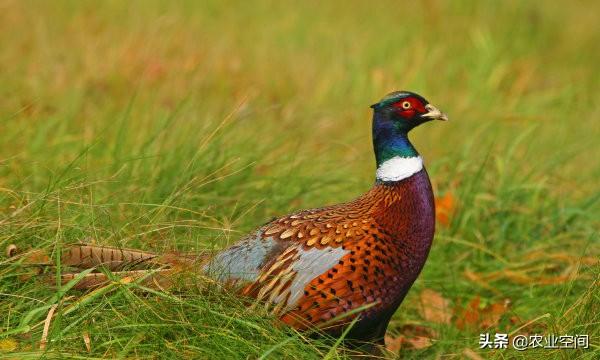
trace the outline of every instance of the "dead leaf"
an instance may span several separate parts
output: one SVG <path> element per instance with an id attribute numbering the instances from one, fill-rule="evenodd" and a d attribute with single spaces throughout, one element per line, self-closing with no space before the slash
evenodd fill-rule
<path id="1" fill-rule="evenodd" d="M 89 334 L 87 331 L 84 331 L 82 335 L 87 352 L 90 353 L 91 351 L 91 342 Z"/>
<path id="2" fill-rule="evenodd" d="M 505 299 L 504 301 L 492 304 L 483 309 L 482 314 L 482 319 L 480 323 L 480 327 L 485 329 L 490 328 L 497 326 L 501 318 L 507 311 L 509 307 L 510 303 L 510 299 Z"/>
<path id="3" fill-rule="evenodd" d="M 457 315 L 456 324 L 457 328 L 462 329 L 469 327 L 476 327 L 479 322 L 479 310 L 480 298 L 481 297 L 477 296 L 472 299 L 464 310 L 458 308 L 454 311 Z"/>
<path id="4" fill-rule="evenodd" d="M 402 338 L 401 336 L 395 337 L 389 336 L 391 335 L 386 335 L 385 338 L 386 349 L 395 354 L 399 352 L 399 351 L 402 347 Z"/>
<path id="5" fill-rule="evenodd" d="M 447 227 L 449 224 L 455 208 L 455 199 L 453 193 L 448 190 L 443 196 L 435 199 L 435 206 L 436 218 L 439 223 Z"/>
<path id="6" fill-rule="evenodd" d="M 24 258 L 25 258 L 24 262 L 30 264 L 51 264 L 51 260 L 47 254 L 44 250 L 32 250 L 31 252 L 24 254 Z"/>
<path id="7" fill-rule="evenodd" d="M 420 301 L 419 312 L 422 318 L 430 322 L 442 324 L 450 324 L 452 315 L 450 307 L 450 301 L 434 290 L 426 289 L 420 293 Z"/>
<path id="8" fill-rule="evenodd" d="M 426 348 L 432 345 L 432 342 L 430 338 L 423 336 L 416 336 L 411 338 L 407 338 L 404 340 L 406 344 L 411 345 L 408 347 L 411 347 L 415 349 L 421 349 Z"/>
<path id="9" fill-rule="evenodd" d="M 400 331 L 400 335 L 394 337 L 389 335 L 385 337 L 386 347 L 390 352 L 397 353 L 401 348 L 416 349 L 422 349 L 431 346 L 433 343 L 433 339 L 437 337 L 437 333 L 432 329 L 427 327 L 416 325 L 404 325 Z"/>
<path id="10" fill-rule="evenodd" d="M 466 328 L 475 329 L 487 329 L 497 326 L 504 314 L 508 311 L 510 304 L 510 300 L 506 299 L 500 302 L 490 304 L 482 308 L 480 306 L 480 297 L 476 296 L 470 301 L 464 309 L 458 305 L 455 309 L 456 321 L 456 327 L 462 330 Z"/>

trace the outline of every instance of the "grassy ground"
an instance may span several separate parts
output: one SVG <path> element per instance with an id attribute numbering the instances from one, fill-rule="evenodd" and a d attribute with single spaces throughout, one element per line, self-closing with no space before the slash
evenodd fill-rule
<path id="1" fill-rule="evenodd" d="M 425 158 L 438 195 L 450 193 L 457 203 L 447 226 L 440 226 L 425 270 L 391 323 L 390 335 L 397 336 L 408 324 L 431 327 L 436 335 L 432 346 L 421 349 L 401 348 L 402 358 L 558 358 L 598 358 L 600 351 L 598 282 L 600 153 L 600 35 L 598 2 L 442 1 L 406 2 L 276 2 L 192 1 L 171 5 L 167 2 L 78 1 L 54 2 L 0 0 L 0 249 L 14 242 L 22 249 L 43 248 L 57 252 L 64 244 L 89 238 L 99 243 L 159 251 L 199 251 L 224 247 L 272 217 L 298 209 L 349 200 L 372 186 L 374 167 L 370 135 L 370 104 L 392 89 L 409 89 L 419 92 L 450 115 L 451 123 L 426 125 L 413 132 L 414 143 Z M 259 312 L 248 310 L 238 299 L 220 291 L 185 291 L 149 294 L 135 290 L 136 285 L 114 285 L 91 294 L 48 289 L 33 280 L 18 280 L 19 269 L 0 259 L 0 357 L 157 358 L 337 358 L 345 355 L 326 341 L 308 340 Z M 459 327 L 461 312 L 454 312 L 451 323 L 429 323 L 419 312 L 419 294 L 426 289 L 437 291 L 456 309 L 480 297 L 480 309 L 508 298 L 511 306 L 491 328 L 482 330 L 478 323 Z M 590 334 L 592 347 L 587 350 L 479 350 L 479 333 L 513 332 L 549 334 Z M 49 327 L 45 351 L 40 349 L 44 320 L 55 303 L 55 314 Z"/>

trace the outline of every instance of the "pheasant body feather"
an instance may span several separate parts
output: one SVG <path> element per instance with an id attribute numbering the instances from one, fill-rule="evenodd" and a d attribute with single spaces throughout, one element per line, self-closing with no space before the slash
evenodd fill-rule
<path id="1" fill-rule="evenodd" d="M 254 235 L 215 257 L 209 266 L 218 269 L 220 275 L 229 274 L 231 280 L 247 283 L 241 293 L 273 305 L 273 310 L 285 322 L 300 329 L 327 324 L 329 332 L 339 332 L 356 314 L 330 322 L 353 310 L 371 305 L 360 315 L 363 322 L 385 323 L 398 305 L 419 273 L 429 250 L 434 230 L 434 208 L 430 182 L 425 171 L 422 171 L 400 182 L 378 184 L 365 194 L 351 202 L 319 209 L 307 210 L 278 219 L 266 225 Z M 251 271 L 240 274 L 240 270 L 248 270 L 249 262 L 248 254 L 255 254 Z M 408 212 L 413 217 L 405 217 Z"/>

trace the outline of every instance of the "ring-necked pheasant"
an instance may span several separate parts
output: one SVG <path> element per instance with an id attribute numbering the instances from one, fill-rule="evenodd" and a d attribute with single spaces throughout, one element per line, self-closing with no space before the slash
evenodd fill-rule
<path id="1" fill-rule="evenodd" d="M 350 321 L 360 316 L 346 338 L 362 341 L 382 342 L 390 318 L 402 301 L 424 265 L 433 239 L 435 224 L 434 200 L 431 185 L 421 157 L 408 139 L 407 133 L 417 126 L 431 120 L 447 120 L 446 116 L 421 96 L 407 91 L 392 92 L 373 106 L 373 141 L 377 167 L 375 184 L 370 190 L 353 201 L 317 209 L 304 210 L 273 220 L 207 261 L 200 257 L 161 256 L 146 252 L 88 245 L 76 245 L 63 252 L 62 265 L 80 269 L 102 266 L 130 276 L 142 276 L 151 265 L 186 264 L 228 285 L 237 287 L 241 293 L 266 303 L 286 323 L 300 330 L 319 326 L 334 334 L 339 334 Z M 99 285 L 107 280 L 103 272 L 93 272 L 84 276 L 77 287 L 84 288 Z M 152 277 L 164 279 L 175 267 L 163 268 Z M 63 282 L 72 279 L 77 273 L 63 274 Z"/>

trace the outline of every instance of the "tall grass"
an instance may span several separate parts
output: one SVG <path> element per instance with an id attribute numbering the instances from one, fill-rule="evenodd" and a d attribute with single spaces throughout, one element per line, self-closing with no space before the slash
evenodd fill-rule
<path id="1" fill-rule="evenodd" d="M 390 332 L 395 335 L 404 324 L 424 324 L 417 311 L 420 289 L 434 289 L 459 306 L 478 294 L 486 304 L 510 298 L 510 316 L 535 323 L 544 333 L 591 335 L 591 350 L 478 350 L 479 330 L 432 324 L 439 336 L 433 346 L 421 350 L 401 349 L 402 358 L 461 356 L 466 347 L 486 358 L 595 358 L 599 352 L 598 264 L 581 260 L 599 256 L 600 207 L 598 201 L 600 110 L 600 32 L 596 31 L 600 9 L 596 2 L 440 2 L 234 2 L 70 2 L 3 1 L 0 10 L 0 248 L 15 243 L 22 249 L 45 248 L 55 256 L 63 245 L 80 240 L 159 251 L 209 251 L 224 247 L 273 217 L 293 210 L 349 200 L 371 187 L 375 162 L 371 150 L 369 105 L 390 90 L 409 89 L 421 93 L 451 116 L 449 124 L 428 124 L 414 131 L 414 142 L 425 158 L 437 194 L 451 192 L 459 202 L 448 226 L 440 226 L 426 268 L 392 322 Z M 194 288 L 148 293 L 135 284 L 118 284 L 86 295 L 67 289 L 51 289 L 19 276 L 24 270 L 2 260 L 0 271 L 0 341 L 17 349 L 0 355 L 16 358 L 40 357 L 119 358 L 316 358 L 347 355 L 338 349 L 330 353 L 331 341 L 310 339 L 285 327 L 265 313 L 248 309 L 241 300 L 223 290 Z M 525 270 L 532 280 L 569 274 L 568 280 L 549 282 L 518 282 L 506 277 L 477 282 L 464 275 Z M 45 320 L 54 304 L 56 312 L 49 326 L 45 351 L 39 349 Z M 515 331 L 523 322 L 512 324 L 506 316 L 492 332 Z"/>

